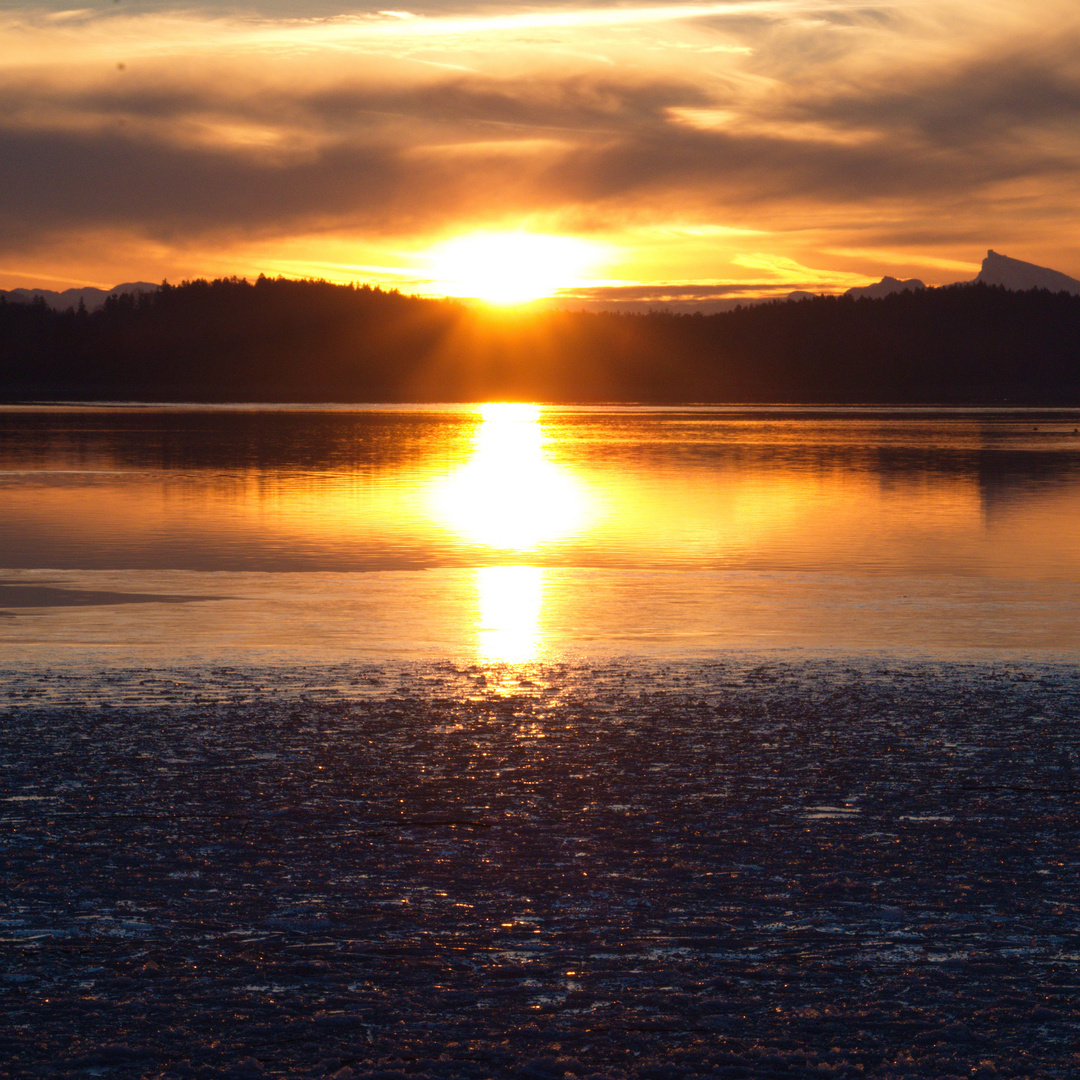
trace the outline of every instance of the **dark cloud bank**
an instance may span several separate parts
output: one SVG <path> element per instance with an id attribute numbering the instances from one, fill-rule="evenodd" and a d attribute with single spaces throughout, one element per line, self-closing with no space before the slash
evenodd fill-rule
<path id="1" fill-rule="evenodd" d="M 65 94 L 32 82 L 9 81 L 2 92 L 6 121 L 0 120 L 0 183 L 5 201 L 0 240 L 9 253 L 32 250 L 48 238 L 78 230 L 123 229 L 168 242 L 282 235 L 312 227 L 359 228 L 371 233 L 422 230 L 448 222 L 544 211 L 609 223 L 648 206 L 694 208 L 705 219 L 751 215 L 772 204 L 838 209 L 852 204 L 906 203 L 909 225 L 891 225 L 892 235 L 925 243 L 929 208 L 982 198 L 989 186 L 1013 180 L 1076 177 L 1080 145 L 1070 124 L 1080 101 L 1075 39 L 1044 55 L 997 56 L 903 85 L 787 86 L 768 100 L 744 107 L 709 96 L 699 85 L 620 72 L 555 79 L 499 79 L 454 73 L 423 85 L 398 87 L 346 83 L 316 92 L 200 88 L 166 73 L 157 80 Z M 739 121 L 725 129 L 699 130 L 678 119 L 678 110 L 733 106 Z M 214 125 L 254 125 L 278 135 L 264 145 L 235 144 L 214 135 Z M 190 133 L 196 122 L 211 125 L 201 138 Z"/>

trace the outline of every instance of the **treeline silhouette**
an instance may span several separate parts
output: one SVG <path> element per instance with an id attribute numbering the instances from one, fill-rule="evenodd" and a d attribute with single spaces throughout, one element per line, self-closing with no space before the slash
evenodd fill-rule
<path id="1" fill-rule="evenodd" d="M 54 311 L 42 303 L 0 302 L 0 392 L 7 400 L 48 399 L 110 400 L 415 402 L 483 400 L 836 403 L 1080 404 L 1080 297 L 1044 291 L 1016 292 L 983 285 L 962 285 L 867 299 L 832 297 L 772 302 L 713 315 L 494 311 L 363 286 L 259 277 L 164 284 L 154 293 L 111 297 L 101 310 Z"/>

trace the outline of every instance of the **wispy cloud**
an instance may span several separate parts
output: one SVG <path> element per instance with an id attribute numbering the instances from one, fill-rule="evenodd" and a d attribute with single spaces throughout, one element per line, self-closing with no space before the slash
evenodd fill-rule
<path id="1" fill-rule="evenodd" d="M 896 270 L 938 281 L 991 245 L 1080 274 L 1080 246 L 1062 226 L 1080 194 L 1080 12 L 1060 0 L 1033 9 L 1014 0 L 863 4 L 805 0 L 659 5 L 508 7 L 497 12 L 441 6 L 313 18 L 281 1 L 271 10 L 128 8 L 0 12 L 0 245 L 44 276 L 102 277 L 75 255 L 90 237 L 109 237 L 113 252 L 138 260 L 121 277 L 210 271 L 228 258 L 237 272 L 257 271 L 276 244 L 284 261 L 326 263 L 317 250 L 338 251 L 341 267 L 392 267 L 437 238 L 474 228 L 538 226 L 593 235 L 626 254 L 609 275 L 637 280 L 738 281 L 769 291 L 761 271 L 830 289 Z M 875 265 L 875 257 L 891 252 L 896 265 Z"/>

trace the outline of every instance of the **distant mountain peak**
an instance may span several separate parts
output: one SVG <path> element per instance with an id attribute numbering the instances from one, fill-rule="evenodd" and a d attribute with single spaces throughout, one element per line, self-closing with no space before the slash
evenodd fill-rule
<path id="1" fill-rule="evenodd" d="M 1002 255 L 990 248 L 974 283 L 1000 286 L 1013 291 L 1025 291 L 1033 289 L 1046 289 L 1053 292 L 1067 292 L 1080 296 L 1080 281 L 1057 271 Z"/>
<path id="2" fill-rule="evenodd" d="M 59 292 L 51 290 L 18 288 L 8 291 L 0 290 L 0 296 L 11 302 L 31 303 L 40 298 L 50 307 L 57 310 L 78 307 L 80 301 L 91 311 L 100 308 L 108 297 L 121 294 L 155 292 L 159 286 L 146 282 L 127 282 L 106 290 L 94 287 L 72 288 Z"/>
<path id="3" fill-rule="evenodd" d="M 902 280 L 889 276 L 885 276 L 878 282 L 867 286 L 850 288 L 843 295 L 858 298 L 878 298 L 905 291 L 917 291 L 925 288 L 925 284 L 919 279 L 910 279 Z"/>

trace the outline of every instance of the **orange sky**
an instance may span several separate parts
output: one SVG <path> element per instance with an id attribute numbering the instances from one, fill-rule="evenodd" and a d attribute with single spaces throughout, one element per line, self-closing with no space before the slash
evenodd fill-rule
<path id="1" fill-rule="evenodd" d="M 483 4 L 434 0 L 400 9 L 275 0 L 247 5 L 95 1 L 85 8 L 0 3 L 0 288 L 97 285 L 203 276 L 275 274 L 367 281 L 414 292 L 457 291 L 434 253 L 463 234 L 536 233 L 578 241 L 559 287 L 570 297 L 641 303 L 840 290 L 890 274 L 939 284 L 972 278 L 988 248 L 1080 277 L 1080 124 L 1080 4 L 1069 0 L 897 0 L 893 3 L 787 0 L 705 3 Z"/>

